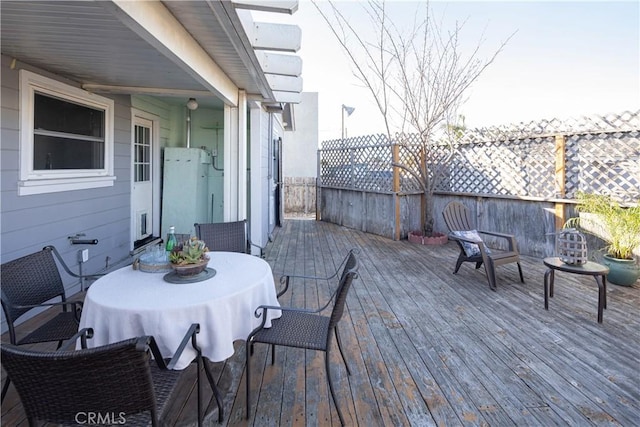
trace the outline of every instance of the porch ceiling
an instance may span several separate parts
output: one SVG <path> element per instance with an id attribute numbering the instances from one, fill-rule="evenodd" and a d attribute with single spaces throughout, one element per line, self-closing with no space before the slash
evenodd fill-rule
<path id="1" fill-rule="evenodd" d="M 113 2 L 41 1 L 4 1 L 0 2 L 2 53 L 21 61 L 69 78 L 83 85 L 87 85 L 158 89 L 163 95 L 177 94 L 186 101 L 191 90 L 201 106 L 221 107 L 223 102 L 211 93 L 204 95 L 206 88 L 186 70 L 149 43 L 115 16 Z M 215 15 L 230 10 L 208 1 L 179 1 L 162 3 L 237 87 L 245 90 L 250 97 L 268 99 L 273 96 L 263 75 L 254 68 L 255 55 L 242 47 L 243 32 L 229 35 L 229 22 L 221 23 Z"/>

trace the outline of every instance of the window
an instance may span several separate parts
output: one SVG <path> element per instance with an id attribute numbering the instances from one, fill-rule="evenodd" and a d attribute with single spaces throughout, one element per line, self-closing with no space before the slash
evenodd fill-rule
<path id="1" fill-rule="evenodd" d="M 21 69 L 20 76 L 20 94 L 21 98 L 20 119 L 21 126 L 19 195 L 36 194 L 111 186 L 115 178 L 113 171 L 113 142 L 114 104 L 111 100 Z"/>

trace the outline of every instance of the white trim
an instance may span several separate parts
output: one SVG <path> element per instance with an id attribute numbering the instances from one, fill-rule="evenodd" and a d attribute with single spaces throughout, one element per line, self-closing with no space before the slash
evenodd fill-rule
<path id="1" fill-rule="evenodd" d="M 26 70 L 20 70 L 19 76 L 20 84 L 19 120 L 20 134 L 18 195 L 28 195 L 112 186 L 115 179 L 114 170 L 114 101 L 109 99 L 34 73 Z M 56 97 L 66 101 L 102 110 L 105 112 L 105 136 L 104 168 L 93 170 L 52 170 L 42 171 L 33 169 L 34 141 L 34 97 L 36 92 Z"/>
<path id="2" fill-rule="evenodd" d="M 32 181 L 18 181 L 18 195 L 22 196 L 49 193 L 68 191 L 87 189 L 106 187 L 112 186 L 117 177 L 113 176 L 111 177 L 97 177 L 56 179 L 52 179 Z"/>
<path id="3" fill-rule="evenodd" d="M 300 76 L 302 72 L 302 59 L 298 56 L 294 55 L 271 53 L 273 52 L 257 51 L 255 53 L 263 72 L 267 73 L 292 76 Z"/>
<path id="4" fill-rule="evenodd" d="M 237 211 L 238 220 L 242 220 L 247 219 L 247 182 L 248 178 L 247 171 L 247 154 L 248 148 L 247 127 L 247 101 L 245 91 L 241 90 L 238 97 L 238 162 L 237 179 L 238 183 L 237 190 L 238 196 L 237 207 Z"/>
<path id="5" fill-rule="evenodd" d="M 234 7 L 238 9 L 246 9 L 265 12 L 270 12 L 292 14 L 298 10 L 299 3 L 298 0 L 287 0 L 289 1 L 279 0 L 232 0 Z"/>
<path id="6" fill-rule="evenodd" d="M 217 96 L 226 104 L 237 106 L 237 87 L 231 79 L 207 53 L 166 7 L 160 1 L 143 1 L 113 0 L 109 2 L 102 2 L 103 6 L 121 22 L 152 46 L 159 52 L 183 69 L 197 81 Z"/>
<path id="7" fill-rule="evenodd" d="M 133 196 L 134 176 L 133 160 L 135 157 L 133 151 L 134 150 L 135 126 L 141 122 L 136 119 L 146 120 L 151 122 L 152 136 L 152 159 L 151 159 L 153 202 L 153 215 L 152 222 L 153 226 L 151 234 L 157 236 L 161 236 L 161 219 L 160 215 L 161 209 L 161 199 L 160 190 L 161 176 L 160 172 L 161 168 L 160 124 L 160 117 L 154 114 L 135 108 L 131 108 L 131 152 L 130 175 L 130 202 L 133 207 Z M 132 211 L 130 235 L 130 244 L 132 252 L 136 238 L 135 217 Z"/>
<path id="8" fill-rule="evenodd" d="M 265 73 L 265 76 L 271 88 L 274 92 L 279 91 L 299 93 L 302 92 L 303 86 L 303 81 L 302 77 L 290 76 L 286 76 L 275 74 Z"/>
<path id="9" fill-rule="evenodd" d="M 254 22 L 250 41 L 255 50 L 269 50 L 294 53 L 300 50 L 301 46 L 301 28 L 297 25 L 260 22 Z"/>
<path id="10" fill-rule="evenodd" d="M 301 93 L 293 92 L 273 91 L 275 101 L 281 103 L 287 103 L 298 104 L 302 102 L 302 97 Z"/>

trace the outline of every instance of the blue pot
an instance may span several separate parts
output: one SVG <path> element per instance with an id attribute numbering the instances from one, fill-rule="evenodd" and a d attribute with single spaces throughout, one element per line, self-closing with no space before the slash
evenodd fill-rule
<path id="1" fill-rule="evenodd" d="M 603 260 L 603 264 L 609 267 L 610 271 L 607 277 L 607 281 L 614 284 L 624 286 L 631 286 L 635 284 L 640 276 L 640 265 L 634 260 L 614 258 L 605 254 Z"/>

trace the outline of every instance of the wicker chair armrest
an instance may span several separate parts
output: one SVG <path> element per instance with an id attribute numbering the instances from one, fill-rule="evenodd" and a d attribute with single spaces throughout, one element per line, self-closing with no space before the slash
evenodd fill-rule
<path id="1" fill-rule="evenodd" d="M 267 310 L 271 310 L 290 311 L 294 312 L 315 313 L 319 312 L 321 310 L 315 310 L 299 308 L 291 307 L 272 306 L 266 305 L 262 305 L 257 307 L 254 314 L 256 318 L 262 318 L 264 324 L 266 317 Z"/>
<path id="2" fill-rule="evenodd" d="M 319 280 L 323 280 L 328 281 L 334 277 L 338 275 L 336 271 L 334 274 L 328 277 L 309 276 L 303 275 L 295 275 L 287 274 L 280 277 L 279 281 L 282 286 L 281 290 L 277 294 L 278 298 L 288 291 L 290 279 L 295 278 L 300 279 Z"/>
<path id="3" fill-rule="evenodd" d="M 81 341 L 81 349 L 87 349 L 86 340 L 92 338 L 94 334 L 93 328 L 83 328 L 66 341 L 63 345 L 59 347 L 56 351 L 64 351 L 73 350 L 77 340 L 80 339 Z"/>
<path id="4" fill-rule="evenodd" d="M 51 306 L 65 306 L 69 305 L 73 307 L 73 310 L 77 313 L 82 310 L 83 305 L 83 301 L 60 301 L 54 302 L 45 303 L 30 305 L 17 305 L 13 307 L 20 309 L 25 308 L 33 308 Z"/>
<path id="5" fill-rule="evenodd" d="M 278 292 L 277 297 L 279 297 L 288 291 L 290 279 L 293 278 L 313 280 L 323 280 L 328 281 L 338 276 L 342 268 L 347 261 L 351 253 L 359 253 L 359 249 L 353 247 L 347 254 L 338 267 L 334 273 L 327 277 L 317 276 L 300 275 L 292 274 L 283 274 L 280 278 L 280 282 L 283 286 L 282 290 Z"/>
<path id="6" fill-rule="evenodd" d="M 42 249 L 48 249 L 52 251 L 55 256 L 66 273 L 71 276 L 75 278 L 82 279 L 91 279 L 95 280 L 105 275 L 107 273 L 102 273 L 81 275 L 72 271 L 67 265 L 61 255 L 53 245 L 48 245 Z"/>

